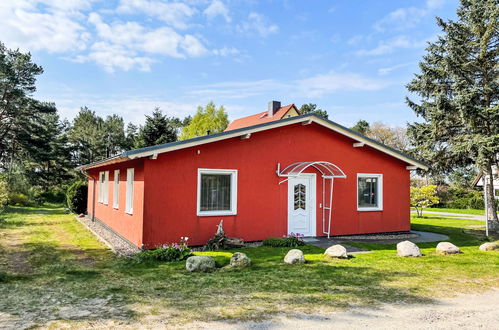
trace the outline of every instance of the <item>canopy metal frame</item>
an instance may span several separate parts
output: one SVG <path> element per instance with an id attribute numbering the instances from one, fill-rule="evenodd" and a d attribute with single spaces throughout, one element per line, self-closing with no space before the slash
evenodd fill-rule
<path id="1" fill-rule="evenodd" d="M 345 178 L 347 177 L 343 171 L 336 165 L 325 161 L 306 161 L 302 162 L 299 162 L 289 165 L 282 170 L 280 168 L 280 163 L 277 164 L 276 174 L 280 177 L 284 177 L 285 179 L 280 181 L 279 185 L 287 181 L 291 178 L 299 177 L 304 171 L 311 167 L 315 169 L 322 174 L 322 211 L 323 233 L 327 234 L 328 240 L 330 237 L 331 227 L 332 209 L 334 182 L 334 178 Z M 329 193 L 326 197 L 326 186 L 329 181 Z M 326 228 L 326 221 L 327 223 L 327 231 Z"/>

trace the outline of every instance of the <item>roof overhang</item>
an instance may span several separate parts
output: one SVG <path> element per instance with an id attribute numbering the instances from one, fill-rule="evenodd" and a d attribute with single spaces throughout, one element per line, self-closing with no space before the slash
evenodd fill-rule
<path id="1" fill-rule="evenodd" d="M 78 167 L 80 171 L 133 159 L 148 157 L 177 150 L 198 146 L 218 141 L 247 136 L 252 133 L 260 132 L 280 127 L 301 123 L 315 123 L 348 137 L 359 143 L 366 145 L 389 155 L 417 168 L 424 170 L 428 169 L 427 165 L 399 151 L 366 137 L 343 126 L 331 121 L 322 118 L 315 114 L 314 113 L 292 117 L 257 125 L 237 129 L 205 136 L 154 146 L 128 151 L 116 156 L 101 161 Z"/>

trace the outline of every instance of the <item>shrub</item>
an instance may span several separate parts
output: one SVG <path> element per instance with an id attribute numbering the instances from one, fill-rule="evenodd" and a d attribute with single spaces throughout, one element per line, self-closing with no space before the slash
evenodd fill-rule
<path id="1" fill-rule="evenodd" d="M 8 201 L 7 183 L 4 181 L 0 179 L 0 213 L 3 211 L 5 206 L 7 205 Z"/>
<path id="2" fill-rule="evenodd" d="M 291 233 L 290 235 L 282 237 L 283 238 L 269 238 L 263 241 L 262 244 L 263 246 L 278 247 L 296 247 L 305 245 L 303 238 L 302 240 L 303 235 L 296 233 L 298 234 Z"/>
<path id="3" fill-rule="evenodd" d="M 28 196 L 22 193 L 10 193 L 8 196 L 8 203 L 9 205 L 26 206 L 34 206 L 36 203 L 29 198 Z"/>
<path id="4" fill-rule="evenodd" d="M 181 243 L 166 244 L 152 250 L 147 250 L 137 253 L 134 257 L 138 262 L 151 261 L 164 261 L 168 262 L 185 260 L 192 254 L 191 249 L 186 246 L 187 238 L 181 238 Z"/>
<path id="5" fill-rule="evenodd" d="M 85 212 L 87 207 L 87 197 L 88 187 L 86 182 L 82 181 L 77 181 L 70 185 L 66 193 L 66 201 L 68 209 L 72 212 L 79 214 Z"/>

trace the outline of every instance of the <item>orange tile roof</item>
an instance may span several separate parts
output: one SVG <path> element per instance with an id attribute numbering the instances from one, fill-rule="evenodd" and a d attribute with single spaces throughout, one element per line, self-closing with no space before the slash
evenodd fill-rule
<path id="1" fill-rule="evenodd" d="M 241 128 L 255 125 L 265 123 L 282 119 L 287 112 L 294 107 L 299 114 L 299 111 L 294 104 L 290 104 L 279 108 L 273 116 L 269 117 L 268 115 L 268 111 L 266 111 L 245 117 L 233 120 L 224 131 L 228 131 Z"/>

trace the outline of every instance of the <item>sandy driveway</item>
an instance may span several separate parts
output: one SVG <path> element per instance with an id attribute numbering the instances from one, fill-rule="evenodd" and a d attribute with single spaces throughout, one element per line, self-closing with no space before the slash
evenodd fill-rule
<path id="1" fill-rule="evenodd" d="M 482 294 L 473 294 L 461 295 L 455 298 L 439 299 L 435 305 L 397 305 L 387 304 L 377 308 L 358 308 L 325 316 L 303 315 L 302 317 L 294 318 L 281 317 L 272 321 L 256 323 L 252 322 L 229 324 L 223 322 L 206 324 L 200 323 L 192 323 L 186 328 L 219 329 L 368 329 L 482 329 L 499 329 L 499 290 L 495 290 Z"/>

